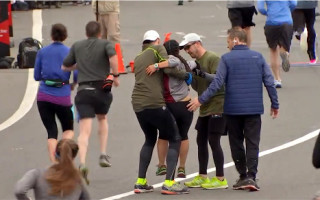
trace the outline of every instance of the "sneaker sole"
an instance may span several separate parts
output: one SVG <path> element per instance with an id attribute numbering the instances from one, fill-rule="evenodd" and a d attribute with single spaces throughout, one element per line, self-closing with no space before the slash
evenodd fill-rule
<path id="1" fill-rule="evenodd" d="M 282 85 L 277 84 L 275 87 L 276 88 L 282 88 Z"/>
<path id="2" fill-rule="evenodd" d="M 176 195 L 185 194 L 189 194 L 189 191 L 178 192 L 165 190 L 163 190 L 162 189 L 161 194 L 166 195 Z"/>
<path id="3" fill-rule="evenodd" d="M 156 172 L 156 176 L 161 176 L 166 175 L 166 170 L 165 172 L 157 173 Z"/>
<path id="4" fill-rule="evenodd" d="M 233 187 L 233 190 L 244 190 L 244 188 L 240 187 Z"/>
<path id="5" fill-rule="evenodd" d="M 282 67 L 285 72 L 288 72 L 290 69 L 290 63 L 288 58 L 286 54 L 287 53 L 280 53 L 280 56 L 282 60 Z"/>
<path id="6" fill-rule="evenodd" d="M 178 174 L 177 177 L 180 178 L 186 178 L 186 175 L 184 174 Z"/>
<path id="7" fill-rule="evenodd" d="M 111 167 L 111 164 L 103 163 L 99 163 L 100 167 Z"/>
<path id="8" fill-rule="evenodd" d="M 253 185 L 248 185 L 243 187 L 244 190 L 255 191 L 259 191 L 260 189 Z"/>
<path id="9" fill-rule="evenodd" d="M 257 191 L 261 190 L 253 185 L 247 185 L 245 186 L 237 187 L 233 187 L 233 190 L 245 190 L 253 191 Z"/>
<path id="10" fill-rule="evenodd" d="M 151 190 L 135 189 L 134 188 L 134 193 L 137 194 L 146 193 L 153 192 L 153 189 Z"/>
<path id="11" fill-rule="evenodd" d="M 221 186 L 219 187 L 208 188 L 202 187 L 202 188 L 206 190 L 210 190 L 221 189 L 228 189 L 228 186 Z"/>
<path id="12" fill-rule="evenodd" d="M 190 188 L 201 188 L 201 185 L 193 186 L 189 186 L 185 184 L 185 186 L 189 187 Z"/>

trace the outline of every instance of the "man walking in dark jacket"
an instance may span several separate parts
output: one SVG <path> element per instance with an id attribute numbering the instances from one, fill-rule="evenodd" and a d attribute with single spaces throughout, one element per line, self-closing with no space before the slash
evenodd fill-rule
<path id="1" fill-rule="evenodd" d="M 230 29 L 228 39 L 228 48 L 232 51 L 223 55 L 220 61 L 215 79 L 211 83 L 207 90 L 202 93 L 202 95 L 192 101 L 188 106 L 190 111 L 193 111 L 206 102 L 225 84 L 226 91 L 225 95 L 224 112 L 227 118 L 227 124 L 232 157 L 235 163 L 236 168 L 240 175 L 240 178 L 232 188 L 236 190 L 241 189 L 248 189 L 254 191 L 260 190 L 255 180 L 257 171 L 259 148 L 261 125 L 261 115 L 264 111 L 263 104 L 263 92 L 262 83 L 265 85 L 271 101 L 271 117 L 276 118 L 278 114 L 279 105 L 278 101 L 277 92 L 274 86 L 274 79 L 269 67 L 260 53 L 251 50 L 246 46 L 247 36 L 244 30 L 238 29 Z M 246 150 L 244 147 L 244 140 L 246 144 Z"/>

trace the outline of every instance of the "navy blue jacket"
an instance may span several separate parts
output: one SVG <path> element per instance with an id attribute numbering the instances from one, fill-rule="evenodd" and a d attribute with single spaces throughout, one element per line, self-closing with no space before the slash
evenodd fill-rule
<path id="1" fill-rule="evenodd" d="M 199 102 L 202 104 L 208 101 L 225 82 L 225 94 L 224 113 L 230 115 L 244 115 L 263 114 L 264 110 L 263 105 L 263 90 L 262 83 L 266 88 L 271 100 L 271 107 L 275 109 L 279 108 L 277 92 L 274 86 L 274 79 L 270 69 L 262 55 L 258 52 L 250 50 L 246 45 L 237 45 L 228 53 L 224 54 L 221 58 L 217 71 L 216 76 L 207 89 L 199 98 Z"/>

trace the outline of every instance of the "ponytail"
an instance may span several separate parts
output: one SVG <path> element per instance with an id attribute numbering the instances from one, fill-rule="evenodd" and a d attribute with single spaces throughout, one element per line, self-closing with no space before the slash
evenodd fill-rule
<path id="1" fill-rule="evenodd" d="M 164 47 L 165 47 L 168 54 L 168 55 L 172 55 L 178 58 L 179 58 L 179 59 L 184 65 L 187 72 L 192 72 L 192 69 L 191 71 L 190 67 L 187 62 L 179 53 L 180 49 L 179 44 L 176 40 L 169 40 L 164 43 Z"/>
<path id="2" fill-rule="evenodd" d="M 185 59 L 178 53 L 179 54 L 173 55 L 178 58 L 179 58 L 179 59 L 184 65 L 187 72 L 192 72 L 192 71 L 189 65 Z"/>
<path id="3" fill-rule="evenodd" d="M 76 156 L 78 151 L 78 146 L 73 140 L 67 139 L 62 139 L 57 145 L 56 151 L 56 155 L 58 163 L 50 167 L 47 172 L 45 177 L 47 181 L 51 187 L 50 194 L 53 195 L 65 196 L 73 192 L 76 187 L 81 183 L 81 179 L 80 175 L 78 171 L 73 164 L 73 160 Z"/>

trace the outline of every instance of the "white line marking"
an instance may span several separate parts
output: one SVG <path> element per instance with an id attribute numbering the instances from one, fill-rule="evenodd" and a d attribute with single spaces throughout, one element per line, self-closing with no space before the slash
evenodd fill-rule
<path id="1" fill-rule="evenodd" d="M 212 15 L 208 16 L 201 16 L 200 18 L 204 19 L 215 18 L 215 15 Z"/>
<path id="2" fill-rule="evenodd" d="M 34 71 L 34 69 L 28 69 L 28 78 L 26 90 L 22 101 L 18 109 L 12 116 L 2 123 L 0 125 L 0 131 L 2 131 L 15 123 L 26 115 L 31 109 L 33 105 L 34 100 L 35 100 L 38 88 L 38 82 L 35 81 L 33 77 Z M 33 20 L 32 37 L 42 42 L 42 11 L 40 10 L 33 10 Z"/>
<path id="3" fill-rule="evenodd" d="M 309 140 L 317 136 L 318 136 L 320 129 L 318 129 L 308 134 L 290 142 L 289 142 L 265 151 L 259 153 L 259 157 L 262 157 L 269 154 L 274 153 L 278 151 L 283 150 L 288 148 L 299 144 Z M 132 191 L 130 192 L 128 192 L 113 196 L 103 199 L 100 200 L 111 200 L 120 199 L 129 196 L 134 195 L 134 192 Z M 190 174 L 185 178 L 178 178 L 175 180 L 180 181 L 186 180 L 192 178 L 193 178 L 198 175 L 198 172 L 195 173 L 191 174 Z M 225 164 L 224 163 L 224 168 L 228 168 L 232 166 L 234 166 L 234 162 L 230 162 Z M 154 188 L 158 188 L 162 186 L 163 184 L 164 183 L 160 183 L 152 185 Z M 210 173 L 216 171 L 216 168 L 211 168 L 207 170 L 209 174 Z"/>
<path id="4" fill-rule="evenodd" d="M 183 36 L 187 34 L 183 32 L 182 32 L 176 32 L 177 35 L 182 35 Z"/>

